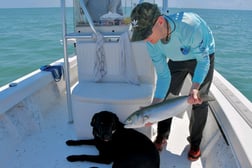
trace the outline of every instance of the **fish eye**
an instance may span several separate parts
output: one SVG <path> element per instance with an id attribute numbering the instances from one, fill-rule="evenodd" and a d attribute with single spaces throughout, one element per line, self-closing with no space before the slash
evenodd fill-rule
<path id="1" fill-rule="evenodd" d="M 143 118 L 144 121 L 150 118 L 149 117 L 148 115 L 144 115 Z"/>
<path id="2" fill-rule="evenodd" d="M 126 124 L 131 124 L 132 122 L 132 120 L 131 119 L 127 119 L 126 122 Z"/>

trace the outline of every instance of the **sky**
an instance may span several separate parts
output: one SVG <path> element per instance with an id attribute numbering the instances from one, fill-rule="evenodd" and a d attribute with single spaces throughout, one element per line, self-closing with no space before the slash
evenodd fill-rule
<path id="1" fill-rule="evenodd" d="M 233 9 L 248 10 L 252 10 L 252 0 L 168 0 L 169 7 L 188 8 L 203 8 L 222 9 Z M 59 7 L 60 5 L 61 0 L 3 0 L 0 4 L 0 8 L 21 8 L 40 7 Z M 66 0 L 66 6 L 72 6 L 72 0 Z M 160 0 L 155 0 L 158 1 L 162 1 Z"/>
<path id="2" fill-rule="evenodd" d="M 61 1 L 62 0 L 1 0 L 0 7 L 1 8 L 24 8 L 41 7 L 60 7 Z M 72 6 L 72 1 L 74 0 L 65 0 L 66 2 L 66 6 Z"/>
<path id="3" fill-rule="evenodd" d="M 183 8 L 187 7 L 188 8 L 203 8 L 222 9 L 233 9 L 248 10 L 252 10 L 252 0 L 169 0 L 169 2 L 170 6 L 174 6 Z"/>

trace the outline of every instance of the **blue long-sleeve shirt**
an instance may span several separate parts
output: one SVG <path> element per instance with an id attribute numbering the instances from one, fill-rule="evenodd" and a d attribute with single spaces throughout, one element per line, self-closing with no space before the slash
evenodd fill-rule
<path id="1" fill-rule="evenodd" d="M 171 34 L 171 38 L 168 44 L 164 44 L 159 40 L 156 44 L 152 44 L 149 42 L 147 42 L 147 48 L 156 70 L 157 76 L 157 83 L 156 87 L 155 98 L 164 98 L 169 88 L 171 78 L 170 71 L 167 65 L 167 60 L 170 59 L 174 61 L 182 61 L 196 59 L 197 63 L 192 81 L 201 84 L 205 78 L 207 73 L 209 69 L 210 62 L 209 55 L 215 52 L 215 44 L 212 32 L 208 26 L 205 21 L 196 14 L 192 13 L 181 12 L 168 16 L 170 17 L 164 16 L 169 23 L 171 27 L 171 29 L 175 31 Z"/>

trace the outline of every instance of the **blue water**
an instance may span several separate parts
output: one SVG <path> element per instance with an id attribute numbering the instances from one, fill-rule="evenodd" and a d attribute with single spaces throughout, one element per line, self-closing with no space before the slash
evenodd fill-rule
<path id="1" fill-rule="evenodd" d="M 62 37 L 61 12 L 60 8 L 29 8 L 25 9 L 0 9 L 0 87 L 44 65 L 63 57 L 63 47 L 61 43 Z M 196 12 L 204 18 L 212 29 L 215 36 L 216 44 L 216 59 L 215 68 L 229 81 L 236 87 L 251 101 L 252 101 L 252 37 L 252 11 L 227 10 L 199 9 L 185 9 L 183 10 Z M 72 8 L 67 8 L 67 20 L 70 25 L 67 30 L 72 33 Z M 171 9 L 170 12 L 171 14 L 182 9 Z"/>

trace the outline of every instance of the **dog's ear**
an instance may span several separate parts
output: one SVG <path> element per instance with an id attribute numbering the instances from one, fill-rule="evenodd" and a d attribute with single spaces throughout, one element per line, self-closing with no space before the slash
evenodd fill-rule
<path id="1" fill-rule="evenodd" d="M 90 125 L 93 127 L 96 121 L 96 120 L 98 113 L 96 113 L 92 118 Z"/>
<path id="2" fill-rule="evenodd" d="M 120 124 L 120 123 L 119 119 L 117 115 L 113 113 L 114 122 L 113 126 L 113 130 L 117 129 Z"/>
<path id="3" fill-rule="evenodd" d="M 116 122 L 119 122 L 119 119 L 117 115 L 113 113 L 113 116 Z"/>

